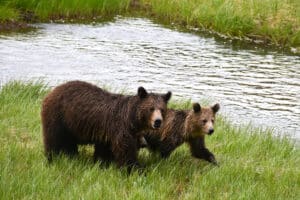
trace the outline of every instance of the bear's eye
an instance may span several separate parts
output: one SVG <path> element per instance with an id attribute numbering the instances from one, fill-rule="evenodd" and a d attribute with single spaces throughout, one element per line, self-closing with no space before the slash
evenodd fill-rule
<path id="1" fill-rule="evenodd" d="M 164 113 L 166 111 L 163 109 L 161 109 L 161 113 Z"/>
<path id="2" fill-rule="evenodd" d="M 155 110 L 154 107 L 151 107 L 150 110 L 152 112 Z"/>
<path id="3" fill-rule="evenodd" d="M 214 121 L 216 120 L 212 119 L 212 123 L 214 123 Z"/>
<path id="4" fill-rule="evenodd" d="M 204 124 L 208 122 L 207 121 L 206 119 L 204 120 L 201 121 L 204 123 Z"/>

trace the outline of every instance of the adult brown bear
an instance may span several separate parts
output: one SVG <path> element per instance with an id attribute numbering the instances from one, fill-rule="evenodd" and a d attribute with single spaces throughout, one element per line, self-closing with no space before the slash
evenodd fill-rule
<path id="1" fill-rule="evenodd" d="M 137 155 L 137 142 L 140 136 L 137 134 L 143 130 L 148 129 L 158 129 L 162 123 L 164 117 L 167 104 L 171 96 L 171 92 L 164 94 L 160 94 L 148 93 L 143 87 L 139 87 L 137 95 L 128 95 L 114 94 L 106 91 L 92 84 L 80 81 L 71 81 L 57 87 L 45 97 L 42 104 L 41 119 L 42 117 L 43 139 L 46 155 L 49 161 L 52 161 L 53 154 L 65 153 L 69 155 L 73 155 L 78 153 L 78 144 L 95 144 L 95 148 L 94 159 L 100 158 L 104 160 L 110 160 L 115 159 L 118 166 L 128 166 L 129 171 L 134 166 L 138 166 Z"/>

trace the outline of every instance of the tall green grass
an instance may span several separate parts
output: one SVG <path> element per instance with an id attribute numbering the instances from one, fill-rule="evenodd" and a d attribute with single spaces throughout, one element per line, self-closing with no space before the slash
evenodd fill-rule
<path id="1" fill-rule="evenodd" d="M 120 13 L 124 11 L 128 8 L 130 0 L 50 0 L 8 0 L 2 2 L 9 8 L 14 8 L 18 10 L 22 13 L 30 12 L 39 20 L 44 20 L 66 18 L 70 18 L 79 19 L 83 17 L 90 18 L 102 15 L 102 16 L 113 15 Z"/>
<path id="2" fill-rule="evenodd" d="M 300 46 L 300 0 L 212 0 L 142 0 L 145 7 L 149 7 L 154 15 L 159 18 L 165 20 L 169 23 L 175 23 L 213 30 L 228 36 L 245 37 L 262 40 L 264 41 L 283 46 Z"/>
<path id="3" fill-rule="evenodd" d="M 80 147 L 80 157 L 72 159 L 63 156 L 56 158 L 52 165 L 48 165 L 43 154 L 40 114 L 41 101 L 49 90 L 43 83 L 34 83 L 10 82 L 2 87 L 0 94 L 0 199 L 300 199 L 300 150 L 288 138 L 276 138 L 269 132 L 253 129 L 249 127 L 235 128 L 220 116 L 217 120 L 216 132 L 206 140 L 208 148 L 215 153 L 217 159 L 220 163 L 220 167 L 216 167 L 204 161 L 197 160 L 191 157 L 188 148 L 184 145 L 175 151 L 170 158 L 163 160 L 156 155 L 150 154 L 146 149 L 140 152 L 139 158 L 146 166 L 145 173 L 141 175 L 135 171 L 131 176 L 126 176 L 126 170 L 118 170 L 114 164 L 107 168 L 101 165 L 92 163 L 92 147 Z M 181 108 L 190 108 L 190 101 L 177 103 L 171 103 L 170 107 Z"/>
<path id="4" fill-rule="evenodd" d="M 19 14 L 15 9 L 9 8 L 5 6 L 1 6 L 1 3 L 0 5 L 0 24 L 1 22 L 10 21 L 15 21 L 19 20 Z"/>

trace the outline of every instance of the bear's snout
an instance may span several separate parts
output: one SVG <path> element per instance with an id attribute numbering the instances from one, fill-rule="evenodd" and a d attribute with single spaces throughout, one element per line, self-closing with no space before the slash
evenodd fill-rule
<path id="1" fill-rule="evenodd" d="M 152 113 L 151 120 L 151 126 L 155 129 L 156 129 L 160 128 L 162 123 L 162 119 L 163 119 L 161 111 L 158 109 L 157 109 Z"/>
<path id="2" fill-rule="evenodd" d="M 154 122 L 154 128 L 160 128 L 162 121 L 161 119 L 156 119 Z"/>
<path id="3" fill-rule="evenodd" d="M 214 130 L 213 128 L 210 128 L 208 132 L 209 135 L 213 134 Z"/>

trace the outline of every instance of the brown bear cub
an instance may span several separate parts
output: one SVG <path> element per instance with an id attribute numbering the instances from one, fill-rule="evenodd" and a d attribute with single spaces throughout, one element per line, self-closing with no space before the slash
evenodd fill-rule
<path id="1" fill-rule="evenodd" d="M 95 144 L 95 149 L 94 156 L 95 160 L 100 159 L 105 161 L 116 160 L 118 167 L 127 166 L 129 170 L 135 166 L 139 166 L 137 159 L 138 142 L 140 137 L 138 133 L 144 130 L 160 128 L 165 115 L 167 104 L 171 96 L 171 92 L 163 94 L 148 93 L 143 87 L 139 87 L 137 95 L 128 95 L 114 94 L 106 91 L 92 84 L 80 81 L 71 81 L 57 87 L 43 99 L 41 115 L 42 121 L 44 149 L 47 157 L 50 163 L 53 155 L 61 153 L 71 155 L 78 154 L 78 144 Z"/>
<path id="2" fill-rule="evenodd" d="M 177 110 L 169 109 L 167 110 L 164 122 L 161 128 L 157 131 L 147 131 L 143 132 L 144 137 L 147 143 L 147 147 L 151 150 L 160 152 L 160 153 L 163 158 L 167 158 L 176 148 L 185 142 L 189 144 L 192 156 L 217 164 L 215 157 L 205 146 L 205 134 L 211 135 L 214 131 L 215 114 L 217 113 L 220 107 L 219 104 L 215 104 L 214 106 L 201 108 L 200 104 L 194 102 L 192 110 Z"/>

